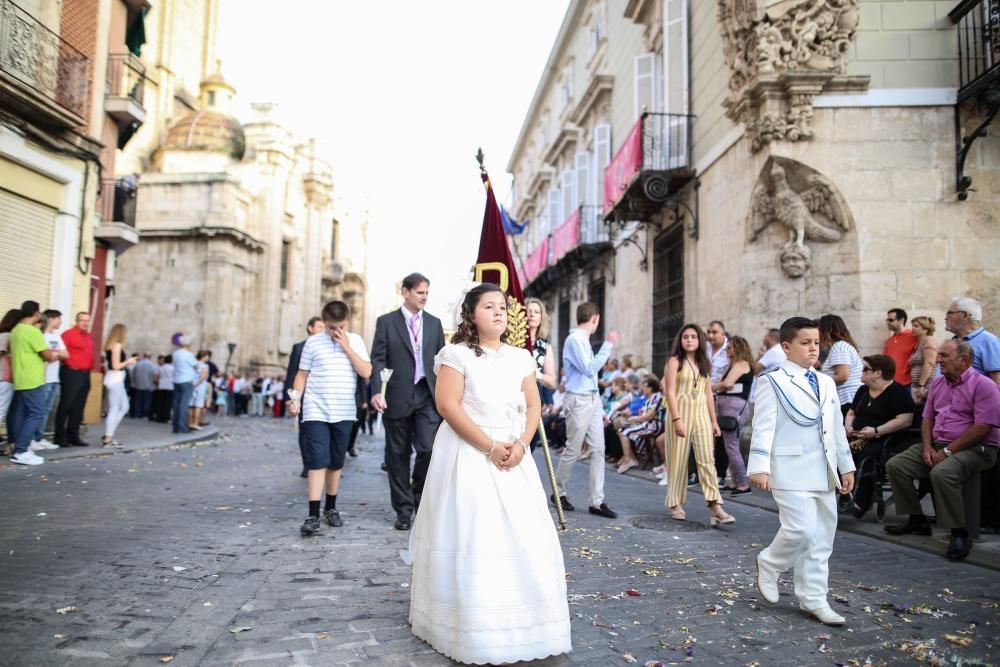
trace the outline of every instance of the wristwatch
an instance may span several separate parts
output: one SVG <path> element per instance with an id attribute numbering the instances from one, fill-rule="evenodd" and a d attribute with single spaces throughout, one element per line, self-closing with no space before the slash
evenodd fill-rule
<path id="1" fill-rule="evenodd" d="M 874 434 L 876 438 L 879 437 L 879 430 L 877 426 L 875 426 L 874 429 Z"/>
<path id="2" fill-rule="evenodd" d="M 942 449 L 942 450 L 945 454 L 949 458 L 953 453 L 947 446 Z"/>

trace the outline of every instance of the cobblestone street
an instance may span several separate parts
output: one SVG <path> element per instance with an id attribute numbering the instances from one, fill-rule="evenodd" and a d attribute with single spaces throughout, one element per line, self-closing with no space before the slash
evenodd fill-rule
<path id="1" fill-rule="evenodd" d="M 338 503 L 346 524 L 307 540 L 298 536 L 305 504 L 294 432 L 288 423 L 271 419 L 214 419 L 221 435 L 197 444 L 53 462 L 37 468 L 0 468 L 0 489 L 6 505 L 0 520 L 0 665 L 334 665 L 338 664 L 439 665 L 449 662 L 411 635 L 407 624 L 409 570 L 398 557 L 407 535 L 393 530 L 387 483 L 380 469 L 382 439 L 362 436 L 358 458 L 349 459 Z M 840 533 L 831 565 L 831 604 L 849 619 L 845 629 L 827 628 L 798 614 L 789 579 L 783 581 L 781 602 L 772 608 L 757 603 L 752 558 L 778 527 L 775 513 L 731 503 L 736 525 L 710 531 L 700 495 L 691 494 L 688 523 L 670 522 L 663 506 L 663 489 L 648 481 L 608 472 L 607 502 L 622 515 L 613 523 L 578 511 L 568 514 L 569 530 L 563 535 L 573 626 L 574 652 L 543 664 L 613 665 L 654 663 L 850 665 L 915 663 L 994 665 L 1000 662 L 1000 573 L 866 537 Z M 585 472 L 576 472 L 570 498 L 584 508 Z"/>

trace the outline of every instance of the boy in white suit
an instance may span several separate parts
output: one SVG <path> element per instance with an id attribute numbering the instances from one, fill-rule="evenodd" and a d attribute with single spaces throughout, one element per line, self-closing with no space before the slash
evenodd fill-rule
<path id="1" fill-rule="evenodd" d="M 802 612 L 828 625 L 843 625 L 846 619 L 832 611 L 828 603 L 828 561 L 832 551 L 838 516 L 835 488 L 843 494 L 850 493 L 854 486 L 854 466 L 847 439 L 835 383 L 833 379 L 813 369 L 819 355 L 819 334 L 817 322 L 795 316 L 782 323 L 779 342 L 788 360 L 758 379 L 748 471 L 751 484 L 763 490 L 770 490 L 779 508 L 780 528 L 773 541 L 757 556 L 757 584 L 763 598 L 772 605 L 780 599 L 777 584 L 780 573 L 794 568 L 794 590 Z"/>

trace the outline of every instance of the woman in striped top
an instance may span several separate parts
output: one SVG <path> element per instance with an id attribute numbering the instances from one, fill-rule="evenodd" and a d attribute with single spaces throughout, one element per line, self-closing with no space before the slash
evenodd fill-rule
<path id="1" fill-rule="evenodd" d="M 734 523 L 735 519 L 724 511 L 715 471 L 714 454 L 714 438 L 722 435 L 717 421 L 710 381 L 711 365 L 706 352 L 706 336 L 697 324 L 687 324 L 681 329 L 664 372 L 664 389 L 671 424 L 666 427 L 668 488 L 665 504 L 671 509 L 671 517 L 677 520 L 686 520 L 686 514 L 683 507 L 687 498 L 687 465 L 692 446 L 697 466 L 699 481 L 706 501 L 709 507 L 710 525 Z"/>

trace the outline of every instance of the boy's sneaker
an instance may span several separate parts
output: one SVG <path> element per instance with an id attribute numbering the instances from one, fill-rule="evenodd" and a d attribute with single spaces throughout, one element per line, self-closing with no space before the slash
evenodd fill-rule
<path id="1" fill-rule="evenodd" d="M 341 527 L 343 524 L 343 522 L 338 511 L 334 509 L 326 510 L 325 509 L 324 513 L 327 523 L 332 527 Z"/>
<path id="2" fill-rule="evenodd" d="M 30 451 L 21 452 L 10 457 L 10 461 L 17 464 L 26 465 L 40 465 L 44 463 L 44 459 Z"/>
<path id="3" fill-rule="evenodd" d="M 321 526 L 319 517 L 309 516 L 301 526 L 301 534 L 307 536 L 311 536 L 319 531 Z"/>
<path id="4" fill-rule="evenodd" d="M 42 440 L 33 441 L 29 447 L 29 449 L 33 451 L 48 450 L 54 450 L 59 448 L 58 446 L 44 438 L 40 439 Z"/>

